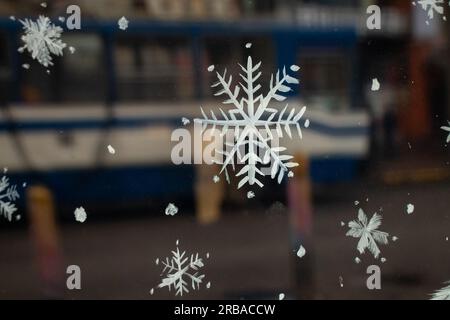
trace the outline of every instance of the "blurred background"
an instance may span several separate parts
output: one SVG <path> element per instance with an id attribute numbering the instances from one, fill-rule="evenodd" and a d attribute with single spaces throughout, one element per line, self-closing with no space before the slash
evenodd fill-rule
<path id="1" fill-rule="evenodd" d="M 0 216 L 0 299 L 173 299 L 175 294 L 164 289 L 149 291 L 160 283 L 161 266 L 155 265 L 155 259 L 169 257 L 178 239 L 181 250 L 206 255 L 204 273 L 212 288 L 189 292 L 188 299 L 273 299 L 283 292 L 288 299 L 425 299 L 450 279 L 450 222 L 449 218 L 450 156 L 442 126 L 447 125 L 450 107 L 449 24 L 438 13 L 431 21 L 421 7 L 408 1 L 303 0 L 47 0 L 45 7 L 40 0 L 0 0 L 0 167 L 19 191 L 18 211 L 11 222 Z M 222 101 L 213 96 L 214 73 L 206 71 L 209 65 L 236 75 L 249 54 L 262 63 L 262 86 L 266 90 L 272 71 L 293 64 L 300 66 L 300 85 L 289 94 L 289 103 L 294 106 L 308 105 L 309 127 L 304 129 L 303 140 L 282 141 L 300 164 L 294 178 L 279 185 L 267 178 L 263 189 L 254 190 L 256 198 L 247 199 L 247 189 L 237 191 L 237 183 L 212 182 L 220 168 L 203 165 L 173 165 L 171 161 L 171 132 L 183 125 L 181 119 L 199 116 L 201 106 L 218 110 Z M 19 54 L 21 27 L 19 19 L 49 16 L 58 26 L 72 3 L 81 7 L 81 30 L 64 30 L 63 41 L 77 50 L 56 59 L 49 72 L 26 54 Z M 375 211 L 384 216 L 381 229 L 400 239 L 381 248 L 385 263 L 356 251 L 357 239 L 345 237 L 347 222 L 356 218 L 359 207 L 371 216 Z M 66 289 L 66 267 L 77 264 L 82 269 L 82 290 Z M 375 263 L 382 269 L 382 290 L 368 291 L 366 268 Z M 366 8 L 374 3 L 382 7 L 382 30 L 368 30 Z M 74 209 L 83 206 L 87 213 L 86 223 L 75 222 Z M 164 214 L 167 204 L 174 203 L 180 210 L 174 217 Z M 119 30 L 117 21 L 124 15 L 130 22 L 127 31 Z M 382 84 L 379 91 L 370 90 L 374 77 Z M 301 244 L 308 250 L 301 260 L 296 254 Z M 406 204 L 414 204 L 415 212 L 408 216 Z M 116 153 L 107 151 L 110 144 Z"/>

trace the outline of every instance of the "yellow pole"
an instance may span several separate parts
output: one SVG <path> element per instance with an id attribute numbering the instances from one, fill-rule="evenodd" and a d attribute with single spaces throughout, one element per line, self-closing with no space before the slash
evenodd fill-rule
<path id="1" fill-rule="evenodd" d="M 221 213 L 221 209 L 224 193 L 225 183 L 222 178 L 216 184 L 213 180 L 213 178 L 221 168 L 217 165 L 198 165 L 196 172 L 197 174 L 195 187 L 196 199 L 196 213 L 197 221 L 201 224 L 210 224 L 219 220 Z"/>
<path id="2" fill-rule="evenodd" d="M 30 232 L 31 238 L 35 252 L 36 263 L 40 279 L 42 282 L 43 294 L 47 297 L 57 298 L 62 296 L 64 282 L 63 277 L 63 267 L 59 233 L 55 217 L 55 209 L 53 197 L 49 189 L 43 186 L 32 186 L 27 189 L 27 204 L 30 223 Z"/>

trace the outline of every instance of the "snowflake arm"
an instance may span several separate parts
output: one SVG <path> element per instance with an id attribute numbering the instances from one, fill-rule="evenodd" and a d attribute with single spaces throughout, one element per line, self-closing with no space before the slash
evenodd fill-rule
<path id="1" fill-rule="evenodd" d="M 447 286 L 435 292 L 432 296 L 431 300 L 450 300 L 450 281 L 448 282 L 446 282 Z"/>
<path id="2" fill-rule="evenodd" d="M 446 143 L 450 143 L 450 121 L 448 122 L 449 124 L 448 128 L 447 126 L 442 126 L 441 129 L 447 132 L 449 132 L 449 134 L 447 138 Z"/>
<path id="3" fill-rule="evenodd" d="M 261 105 L 258 109 L 256 116 L 259 117 L 265 112 L 271 112 L 276 113 L 277 111 L 276 109 L 272 109 L 268 108 L 269 103 L 274 99 L 280 102 L 286 100 L 286 97 L 278 93 L 286 93 L 292 90 L 287 84 L 299 84 L 299 80 L 295 78 L 288 75 L 285 68 L 283 68 L 283 78 L 280 79 L 280 73 L 281 72 L 277 71 L 275 79 L 275 85 L 274 82 L 274 78 L 272 73 L 270 84 L 270 89 L 268 93 L 264 98 Z M 295 66 L 293 66 L 293 69 L 298 68 Z"/>
<path id="4" fill-rule="evenodd" d="M 12 221 L 12 215 L 18 210 L 13 202 L 20 197 L 16 189 L 16 185 L 10 186 L 8 178 L 4 176 L 0 182 L 0 215 L 2 215 L 10 221 Z M 4 201 L 5 198 L 9 201 Z"/>
<path id="5" fill-rule="evenodd" d="M 420 0 L 422 1 L 418 1 L 418 2 L 421 6 L 423 10 L 427 11 L 427 12 L 429 19 L 433 19 L 434 17 L 435 12 L 441 15 L 445 14 L 444 13 L 444 9 L 443 4 L 444 4 L 444 0 Z"/>

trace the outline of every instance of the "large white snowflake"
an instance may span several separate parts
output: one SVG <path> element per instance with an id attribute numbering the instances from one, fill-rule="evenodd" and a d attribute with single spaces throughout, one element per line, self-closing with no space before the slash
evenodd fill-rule
<path id="1" fill-rule="evenodd" d="M 15 185 L 11 186 L 8 179 L 4 175 L 0 181 L 0 214 L 6 218 L 11 221 L 14 213 L 18 210 L 13 202 L 20 197 L 16 189 Z"/>
<path id="2" fill-rule="evenodd" d="M 449 132 L 449 134 L 447 138 L 446 143 L 450 143 L 450 121 L 448 121 L 449 125 L 448 127 L 446 126 L 442 126 L 441 129 L 445 131 Z"/>
<path id="3" fill-rule="evenodd" d="M 359 209 L 358 216 L 358 220 L 354 220 L 348 223 L 349 230 L 346 235 L 352 237 L 360 239 L 357 245 L 357 249 L 362 255 L 367 248 L 374 256 L 375 258 L 379 258 L 380 252 L 377 243 L 384 244 L 384 245 L 388 244 L 388 233 L 377 230 L 381 224 L 382 217 L 375 212 L 369 221 L 366 215 L 362 209 Z"/>
<path id="4" fill-rule="evenodd" d="M 449 282 L 445 283 L 449 285 L 435 292 L 432 296 L 431 300 L 450 300 L 450 281 Z"/>
<path id="5" fill-rule="evenodd" d="M 161 262 L 164 267 L 162 271 L 163 278 L 161 283 L 158 286 L 159 288 L 168 287 L 169 291 L 173 288 L 175 289 L 177 295 L 181 296 L 185 293 L 189 293 L 189 283 L 186 281 L 190 281 L 190 285 L 193 290 L 198 290 L 205 276 L 206 275 L 200 274 L 198 270 L 205 266 L 201 257 L 200 259 L 198 254 L 188 256 L 185 251 L 180 252 L 177 240 L 176 250 L 172 252 L 172 256 L 167 258 Z M 159 265 L 159 259 L 155 262 Z"/>
<path id="6" fill-rule="evenodd" d="M 423 9 L 423 10 L 427 11 L 428 16 L 429 20 L 434 18 L 435 12 L 441 15 L 445 14 L 444 13 L 444 0 L 421 0 L 416 3 L 420 4 Z"/>
<path id="7" fill-rule="evenodd" d="M 22 52 L 26 49 L 30 53 L 32 58 L 37 60 L 41 64 L 46 67 L 54 65 L 52 55 L 61 56 L 63 55 L 63 50 L 67 45 L 60 39 L 63 29 L 60 27 L 53 24 L 49 18 L 44 16 L 39 16 L 37 20 L 35 21 L 29 19 L 21 20 L 19 21 L 23 24 L 24 34 L 21 38 L 25 46 L 20 47 L 18 51 Z"/>
<path id="8" fill-rule="evenodd" d="M 234 131 L 232 142 L 227 141 L 223 150 L 215 150 L 224 157 L 220 173 L 224 173 L 228 180 L 227 168 L 230 164 L 235 171 L 234 161 L 235 156 L 240 163 L 246 164 L 235 176 L 242 177 L 238 185 L 238 189 L 246 184 L 264 187 L 259 178 L 265 175 L 258 166 L 269 163 L 272 180 L 278 175 L 279 184 L 287 172 L 299 164 L 291 161 L 294 157 L 281 153 L 287 149 L 277 145 L 273 146 L 274 137 L 283 138 L 283 131 L 292 139 L 291 126 L 296 127 L 300 139 L 302 134 L 299 122 L 305 112 L 306 107 L 299 109 L 291 108 L 287 114 L 288 104 L 281 111 L 269 105 L 274 100 L 280 102 L 287 99 L 283 94 L 292 90 L 289 86 L 299 84 L 298 79 L 288 74 L 285 68 L 271 76 L 269 92 L 265 94 L 259 93 L 261 86 L 257 81 L 263 75 L 260 70 L 261 62 L 254 65 L 251 57 L 249 55 L 246 66 L 239 65 L 243 72 L 239 75 L 243 81 L 232 87 L 233 77 L 227 75 L 227 70 L 222 74 L 216 71 L 217 82 L 211 86 L 218 89 L 214 96 L 225 96 L 223 104 L 230 107 L 226 113 L 220 107 L 221 118 L 220 120 L 212 110 L 209 118 L 201 108 L 203 118 L 196 118 L 194 122 L 202 124 L 202 131 L 211 126 L 212 130 L 219 129 L 221 136 L 225 136 L 229 129 Z M 294 72 L 300 70 L 298 66 L 293 65 L 289 69 Z M 241 90 L 245 93 L 240 96 Z M 241 152 L 242 148 L 246 152 Z"/>

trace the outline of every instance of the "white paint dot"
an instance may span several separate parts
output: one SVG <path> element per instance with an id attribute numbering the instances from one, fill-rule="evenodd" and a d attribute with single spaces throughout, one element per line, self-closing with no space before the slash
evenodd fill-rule
<path id="1" fill-rule="evenodd" d="M 406 210 L 408 215 L 412 215 L 410 214 L 414 213 L 415 207 L 413 204 L 408 204 Z"/>
<path id="2" fill-rule="evenodd" d="M 371 90 L 374 91 L 379 91 L 381 86 L 377 78 L 374 78 L 372 81 L 372 85 Z"/>
<path id="3" fill-rule="evenodd" d="M 297 255 L 299 258 L 303 258 L 306 254 L 306 249 L 302 246 L 301 245 L 298 251 L 297 250 Z"/>
<path id="4" fill-rule="evenodd" d="M 116 153 L 116 150 L 110 145 L 109 144 L 107 148 L 109 153 L 113 155 Z"/>

